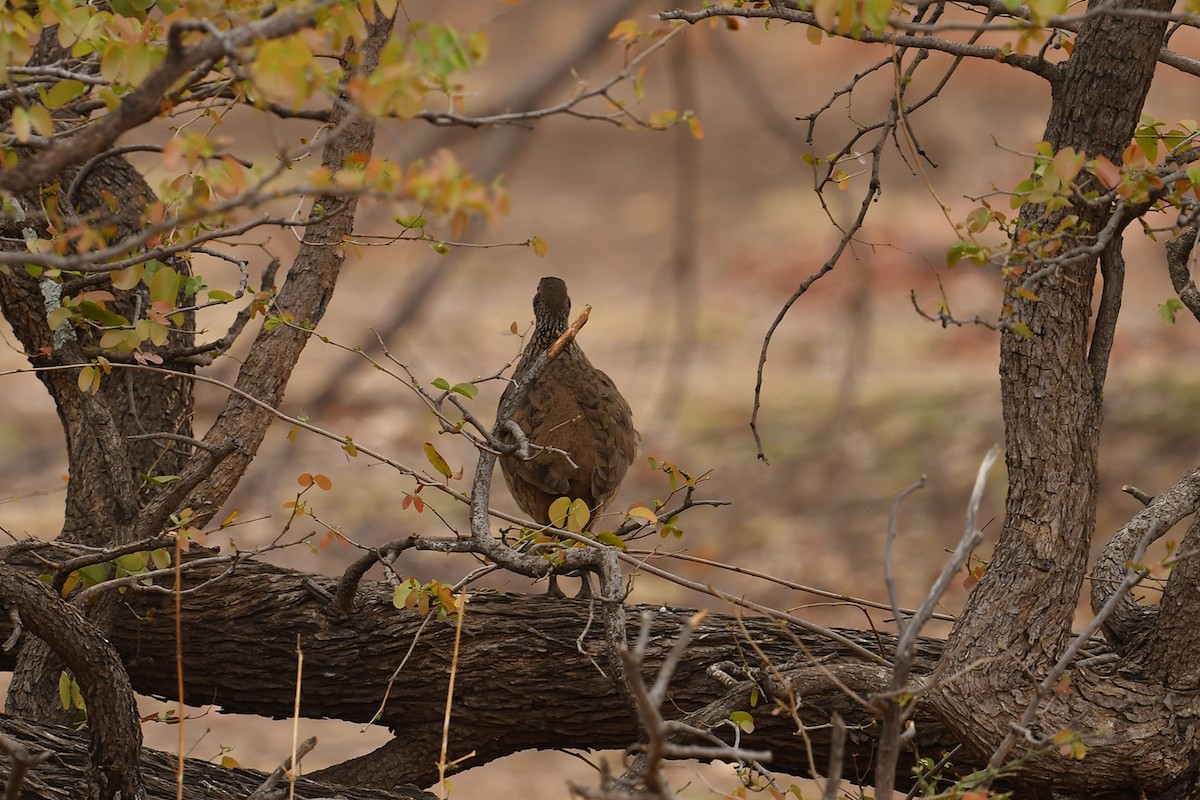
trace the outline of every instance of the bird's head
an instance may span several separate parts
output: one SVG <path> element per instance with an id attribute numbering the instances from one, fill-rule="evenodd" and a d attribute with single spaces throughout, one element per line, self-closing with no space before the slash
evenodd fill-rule
<path id="1" fill-rule="evenodd" d="M 556 337 L 566 330 L 571 306 L 565 282 L 557 277 L 543 277 L 539 283 L 533 302 L 538 331 L 547 334 L 553 333 Z"/>

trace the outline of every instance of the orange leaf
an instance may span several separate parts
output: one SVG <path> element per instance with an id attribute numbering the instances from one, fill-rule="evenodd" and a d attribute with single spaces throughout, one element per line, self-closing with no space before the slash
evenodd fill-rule
<path id="1" fill-rule="evenodd" d="M 1119 168 L 1104 156 L 1100 155 L 1093 160 L 1092 171 L 1106 188 L 1113 188 L 1117 186 L 1121 183 L 1121 177 Z"/>

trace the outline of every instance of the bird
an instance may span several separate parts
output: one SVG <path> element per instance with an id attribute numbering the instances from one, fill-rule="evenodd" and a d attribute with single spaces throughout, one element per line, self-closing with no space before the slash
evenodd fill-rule
<path id="1" fill-rule="evenodd" d="M 583 500 L 591 511 L 588 529 L 615 496 L 635 456 L 640 436 L 634 427 L 631 407 L 606 373 L 594 367 L 574 339 L 537 376 L 508 416 L 519 427 L 531 446 L 527 454 L 504 454 L 499 459 L 507 487 L 519 507 L 537 524 L 549 525 L 549 506 L 560 497 Z M 536 322 L 507 388 L 500 399 L 498 414 L 536 362 L 568 328 L 571 303 L 565 282 L 559 277 L 542 277 L 532 301 Z M 502 432 L 502 442 L 516 444 L 518 438 L 509 430 Z M 549 592 L 559 594 L 553 574 Z M 583 594 L 590 590 L 585 577 Z"/>

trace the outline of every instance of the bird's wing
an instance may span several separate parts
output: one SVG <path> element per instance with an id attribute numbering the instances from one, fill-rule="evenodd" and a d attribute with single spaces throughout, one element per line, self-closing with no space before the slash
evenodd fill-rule
<path id="1" fill-rule="evenodd" d="M 552 395 L 550 387 L 546 382 L 540 381 L 531 387 L 525 398 L 513 412 L 512 418 L 526 434 L 531 444 L 547 447 L 555 447 L 572 452 L 572 460 L 579 461 L 572 449 L 572 441 L 569 435 L 571 423 L 563 421 L 570 418 L 572 409 L 564 407 L 561 396 L 552 407 L 551 401 Z M 553 496 L 570 496 L 572 478 L 575 471 L 561 454 L 543 451 L 534 452 L 530 459 L 517 461 L 514 472 L 520 479 Z"/>
<path id="2" fill-rule="evenodd" d="M 616 493 L 635 455 L 639 435 L 633 426 L 631 409 L 608 375 L 596 369 L 596 379 L 579 398 L 581 410 L 596 442 L 591 484 L 596 504 L 603 505 Z"/>

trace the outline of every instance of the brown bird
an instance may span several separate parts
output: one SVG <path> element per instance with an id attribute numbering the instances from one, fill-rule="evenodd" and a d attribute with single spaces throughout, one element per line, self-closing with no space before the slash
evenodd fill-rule
<path id="1" fill-rule="evenodd" d="M 550 524 L 549 505 L 562 496 L 584 501 L 592 512 L 592 522 L 616 494 L 635 455 L 639 436 L 633 425 L 631 409 L 608 375 L 593 366 L 574 340 L 545 367 L 509 417 L 525 433 L 531 446 L 528 459 L 515 455 L 502 456 L 500 462 L 505 481 L 517 505 L 538 524 Z M 558 277 L 543 277 L 534 296 L 535 327 L 500 403 L 502 407 L 532 365 L 567 330 L 571 305 L 565 282 Z M 517 438 L 508 433 L 505 440 L 511 444 Z"/>

